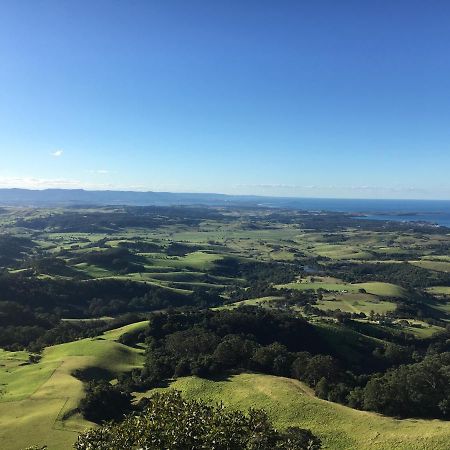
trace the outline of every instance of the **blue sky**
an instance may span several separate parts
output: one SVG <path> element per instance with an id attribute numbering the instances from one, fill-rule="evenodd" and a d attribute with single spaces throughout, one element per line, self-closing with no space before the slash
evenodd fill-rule
<path id="1" fill-rule="evenodd" d="M 170 1 L 98 1 L 4 0 L 0 2 L 0 186 L 154 190 L 233 193 L 313 197 L 450 198 L 450 3 L 446 1 L 262 1 Z"/>

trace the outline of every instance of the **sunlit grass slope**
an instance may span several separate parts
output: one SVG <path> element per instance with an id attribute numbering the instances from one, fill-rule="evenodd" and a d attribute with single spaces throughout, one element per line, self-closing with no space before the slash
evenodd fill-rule
<path id="1" fill-rule="evenodd" d="M 100 369 L 114 376 L 121 372 L 130 370 L 134 367 L 141 366 L 143 357 L 140 351 L 114 341 L 125 332 L 145 327 L 148 322 L 139 322 L 108 332 L 97 338 L 81 340 L 49 347 L 44 350 L 41 361 L 36 364 L 27 364 L 28 356 L 25 352 L 0 352 L 0 379 L 2 395 L 0 397 L 0 448 L 10 450 L 23 449 L 33 444 L 42 445 L 47 444 L 50 450 L 61 450 L 70 449 L 79 432 L 91 425 L 74 411 L 83 395 L 83 383 L 72 375 L 76 370 L 92 368 Z"/>
<path id="2" fill-rule="evenodd" d="M 340 282 L 303 282 L 301 283 L 294 282 L 276 286 L 277 288 L 281 288 L 304 291 L 305 290 L 316 290 L 321 289 L 329 291 L 356 293 L 363 289 L 368 293 L 382 297 L 403 298 L 406 294 L 405 289 L 395 284 L 383 282 L 376 282 L 354 283 L 355 284 Z"/>
<path id="3" fill-rule="evenodd" d="M 239 374 L 225 381 L 212 381 L 191 377 L 181 378 L 171 384 L 171 388 L 181 390 L 188 398 L 201 398 L 219 402 L 222 401 L 227 405 L 244 410 L 250 408 L 264 408 L 279 427 L 298 426 L 310 429 L 322 438 L 325 448 L 331 449 L 362 450 L 368 449 L 389 450 L 446 450 L 450 441 L 450 423 L 436 420 L 398 420 L 367 412 L 358 411 L 344 406 L 319 399 L 313 396 L 310 389 L 300 382 L 285 378 L 256 374 Z"/>

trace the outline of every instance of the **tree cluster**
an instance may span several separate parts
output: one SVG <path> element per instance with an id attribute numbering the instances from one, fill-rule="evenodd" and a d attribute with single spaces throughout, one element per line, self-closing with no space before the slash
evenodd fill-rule
<path id="1" fill-rule="evenodd" d="M 264 411 L 251 409 L 246 413 L 227 409 L 220 405 L 210 405 L 200 401 L 183 399 L 179 392 L 173 391 L 168 393 L 156 394 L 143 402 L 142 412 L 131 414 L 119 423 L 109 423 L 81 434 L 74 446 L 76 450 L 86 450 L 90 449 L 103 450 L 139 448 L 150 450 L 170 449 L 175 450 L 198 449 L 221 450 L 316 450 L 321 448 L 320 439 L 307 430 L 293 427 L 281 432 L 276 430 Z"/>

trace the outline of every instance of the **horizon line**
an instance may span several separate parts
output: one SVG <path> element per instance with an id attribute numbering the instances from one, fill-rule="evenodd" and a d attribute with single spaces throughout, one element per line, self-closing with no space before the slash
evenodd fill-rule
<path id="1" fill-rule="evenodd" d="M 99 193 L 103 192 L 118 193 L 153 194 L 189 195 L 216 195 L 227 197 L 249 197 L 251 198 L 293 200 L 297 199 L 310 200 L 350 200 L 373 201 L 400 201 L 449 202 L 450 198 L 441 199 L 437 198 L 394 198 L 372 197 L 337 197 L 291 196 L 287 196 L 252 194 L 230 194 L 219 192 L 203 192 L 181 191 L 167 191 L 122 189 L 118 188 L 114 189 L 89 189 L 81 187 L 79 188 L 56 188 L 48 187 L 40 188 L 0 187 L 0 191 L 21 191 L 34 192 L 57 191 L 78 191 L 90 193 Z"/>

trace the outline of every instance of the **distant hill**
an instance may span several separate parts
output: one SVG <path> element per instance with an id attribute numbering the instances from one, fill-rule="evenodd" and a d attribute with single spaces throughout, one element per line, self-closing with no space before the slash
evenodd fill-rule
<path id="1" fill-rule="evenodd" d="M 82 205 L 134 205 L 138 206 L 155 205 L 192 205 L 196 204 L 209 205 L 219 205 L 245 204 L 254 205 L 262 201 L 265 197 L 249 196 L 237 196 L 221 194 L 197 193 L 185 193 L 121 191 L 91 191 L 80 189 L 51 189 L 39 190 L 17 189 L 0 189 L 0 205 L 21 206 L 59 206 Z"/>

